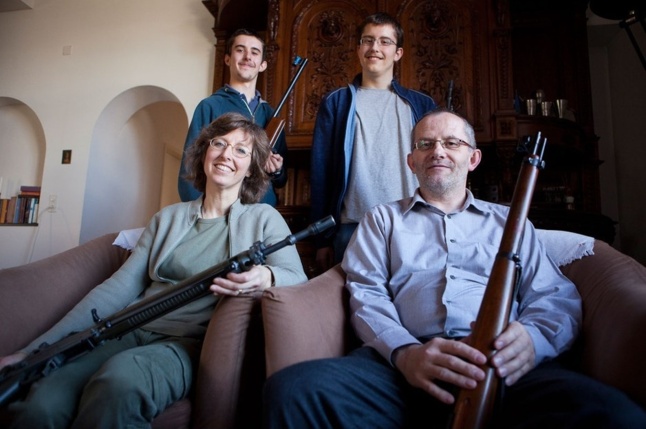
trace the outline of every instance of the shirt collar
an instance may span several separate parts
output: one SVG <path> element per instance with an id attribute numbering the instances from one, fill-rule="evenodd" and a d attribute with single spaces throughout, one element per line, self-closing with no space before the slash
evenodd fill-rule
<path id="1" fill-rule="evenodd" d="M 198 220 L 198 219 L 202 219 L 202 208 L 204 197 L 204 193 L 200 197 L 190 202 L 188 209 L 189 211 L 189 219 L 192 223 Z M 242 205 L 239 197 L 232 205 L 227 216 L 230 218 L 232 212 L 238 213 L 237 212 Z"/>
<path id="2" fill-rule="evenodd" d="M 467 210 L 474 210 L 483 214 L 491 211 L 488 205 L 483 201 L 475 198 L 470 190 L 466 188 L 467 197 L 462 207 L 456 212 L 461 212 Z M 420 204 L 439 214 L 445 214 L 444 212 L 431 204 L 425 201 L 421 195 L 418 187 L 413 196 L 409 201 L 404 213 L 407 213 L 417 205 Z"/>
<path id="3" fill-rule="evenodd" d="M 260 101 L 261 97 L 261 95 L 260 91 L 256 89 L 254 98 L 251 100 L 247 101 L 245 95 L 238 91 L 229 84 L 225 84 L 225 88 L 233 93 L 238 95 L 241 99 L 251 106 L 253 105 L 257 105 Z"/>

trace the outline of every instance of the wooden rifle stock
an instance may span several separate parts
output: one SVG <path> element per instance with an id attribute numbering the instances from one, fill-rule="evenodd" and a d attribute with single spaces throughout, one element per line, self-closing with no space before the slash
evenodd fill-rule
<path id="1" fill-rule="evenodd" d="M 539 131 L 532 153 L 526 157 L 520 171 L 512 199 L 509 212 L 502 235 L 500 247 L 493 266 L 471 336 L 471 345 L 486 355 L 488 363 L 480 367 L 485 371 L 485 379 L 479 382 L 475 389 L 461 389 L 455 404 L 451 429 L 484 429 L 491 422 L 499 386 L 501 381 L 489 363 L 495 352 L 493 342 L 508 325 L 510 313 L 516 290 L 517 270 L 520 264 L 518 253 L 522 235 L 534 190 L 538 172 L 544 165 L 542 158 L 546 140 L 542 139 Z"/>
<path id="2" fill-rule="evenodd" d="M 293 65 L 298 65 L 300 66 L 294 77 L 292 79 L 287 89 L 275 110 L 271 119 L 265 128 L 269 141 L 270 147 L 274 147 L 280 134 L 283 130 L 285 125 L 285 120 L 278 117 L 279 113 L 300 76 L 309 59 L 303 58 L 297 56 L 294 61 Z"/>

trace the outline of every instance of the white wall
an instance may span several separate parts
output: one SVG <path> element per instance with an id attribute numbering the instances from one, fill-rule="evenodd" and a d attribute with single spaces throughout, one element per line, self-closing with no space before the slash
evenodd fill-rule
<path id="1" fill-rule="evenodd" d="M 20 165 L 28 155 L 24 149 L 16 149 L 15 137 L 24 137 L 27 145 L 37 148 L 44 141 L 45 149 L 29 151 L 35 163 L 42 156 L 42 173 L 27 173 L 24 182 L 42 180 L 42 199 L 45 204 L 51 194 L 57 196 L 57 211 L 44 211 L 39 227 L 0 226 L 0 268 L 26 263 L 71 248 L 80 242 L 87 182 L 95 171 L 89 169 L 94 143 L 102 138 L 96 132 L 106 108 L 123 94 L 140 94 L 139 88 L 156 88 L 165 95 L 161 99 L 144 90 L 144 100 L 137 99 L 121 106 L 129 110 L 122 121 L 108 120 L 112 135 L 117 136 L 122 144 L 144 143 L 140 158 L 147 159 L 157 149 L 151 146 L 150 141 L 159 142 L 161 151 L 155 161 L 165 176 L 175 175 L 179 164 L 169 153 L 177 155 L 181 149 L 189 118 L 198 102 L 211 92 L 215 39 L 211 29 L 215 20 L 199 0 L 34 0 L 33 9 L 0 13 L 0 116 L 0 170 L 0 176 L 15 175 L 6 165 Z M 167 193 L 173 179 L 159 177 L 155 189 L 151 190 L 158 205 L 153 211 L 148 200 L 141 212 L 146 215 L 175 199 Z M 102 167 L 111 172 L 107 177 L 122 186 L 134 186 L 132 175 L 123 174 L 123 166 L 112 165 Z M 127 228 L 133 216 L 142 216 L 131 204 L 122 204 L 120 217 Z M 42 128 L 42 132 L 15 127 L 7 115 L 22 117 L 22 122 L 34 122 Z M 117 191 L 100 197 L 116 204 L 123 203 Z M 72 150 L 72 164 L 61 164 L 62 150 Z M 160 112 L 157 102 L 170 103 L 172 113 Z M 83 235 L 91 238 L 101 232 L 95 229 Z M 10 107 L 8 100 L 15 100 L 20 107 Z M 114 229 L 118 223 L 109 226 Z"/>
<path id="2" fill-rule="evenodd" d="M 44 165 L 45 139 L 40 122 L 33 111 L 27 106 L 17 100 L 0 96 L 0 175 L 3 179 L 0 185 L 0 193 L 14 192 L 21 185 L 40 184 Z M 20 159 L 20 163 L 15 161 Z"/>
<path id="3" fill-rule="evenodd" d="M 159 210 L 162 191 L 174 196 L 169 202 L 179 202 L 177 191 L 177 179 L 179 164 L 175 170 L 164 170 L 167 147 L 172 147 L 180 160 L 188 123 L 183 107 L 167 92 L 155 87 L 138 87 L 121 94 L 111 102 L 101 114 L 94 131 L 89 158 L 80 237 L 81 244 L 106 233 L 145 226 L 153 215 Z M 164 173 L 170 176 L 168 182 L 162 180 Z"/>

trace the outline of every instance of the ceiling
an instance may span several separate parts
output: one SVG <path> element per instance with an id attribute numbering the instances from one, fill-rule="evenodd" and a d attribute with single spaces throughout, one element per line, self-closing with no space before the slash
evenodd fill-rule
<path id="1" fill-rule="evenodd" d="M 232 0 L 209 0 L 203 2 L 209 10 L 213 13 L 217 12 L 221 22 L 229 22 L 233 30 L 241 25 L 248 25 L 252 28 L 260 29 L 264 23 L 261 19 L 267 14 L 266 5 L 263 1 L 264 8 L 252 7 L 256 0 L 237 0 L 237 3 L 248 3 L 248 10 L 255 10 L 261 12 L 254 15 L 260 17 L 258 22 L 250 22 L 250 17 L 243 18 L 239 23 L 241 17 L 236 18 L 235 14 L 230 14 L 226 6 Z M 588 6 L 587 14 L 590 31 L 589 37 L 592 45 L 605 45 L 619 30 L 618 21 L 608 20 L 595 15 Z M 34 3 L 38 0 L 0 0 L 0 13 L 23 10 L 29 10 L 34 8 Z M 602 3 L 607 0 L 596 0 L 596 3 Z M 620 0 L 619 3 L 628 1 L 630 2 L 635 0 Z"/>
<path id="2" fill-rule="evenodd" d="M 33 7 L 34 0 L 0 0 L 0 12 L 7 12 L 21 10 L 32 9 Z"/>

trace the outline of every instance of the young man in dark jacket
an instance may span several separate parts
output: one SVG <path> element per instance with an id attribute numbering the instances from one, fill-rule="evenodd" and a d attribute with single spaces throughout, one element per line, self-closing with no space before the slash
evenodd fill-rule
<path id="1" fill-rule="evenodd" d="M 341 260 L 347 243 L 363 214 L 376 204 L 400 199 L 413 193 L 417 182 L 405 163 L 413 124 L 425 113 L 436 108 L 433 98 L 420 92 L 405 88 L 394 80 L 394 65 L 403 57 L 403 28 L 393 17 L 383 13 L 377 13 L 366 18 L 357 31 L 357 52 L 362 71 L 349 86 L 334 90 L 324 97 L 318 111 L 312 143 L 311 174 L 311 193 L 312 219 L 320 219 L 329 215 L 334 216 L 338 226 L 334 236 L 319 238 L 316 260 L 320 270 L 325 270 Z"/>

